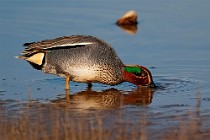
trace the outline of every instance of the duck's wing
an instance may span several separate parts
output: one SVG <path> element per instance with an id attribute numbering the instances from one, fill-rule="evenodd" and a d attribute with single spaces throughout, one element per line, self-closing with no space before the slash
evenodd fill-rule
<path id="1" fill-rule="evenodd" d="M 23 45 L 27 47 L 25 49 L 22 53 L 22 55 L 26 56 L 30 56 L 32 54 L 39 52 L 44 52 L 45 50 L 52 49 L 56 49 L 68 47 L 83 46 L 91 44 L 93 44 L 99 41 L 100 40 L 95 37 L 91 36 L 77 35 L 73 35 L 75 36 L 68 36 L 60 37 L 55 39 L 49 40 L 45 40 L 38 42 L 26 43 Z"/>

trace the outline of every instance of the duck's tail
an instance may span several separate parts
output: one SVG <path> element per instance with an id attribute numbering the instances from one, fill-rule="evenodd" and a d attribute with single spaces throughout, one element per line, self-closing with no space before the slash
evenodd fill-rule
<path id="1" fill-rule="evenodd" d="M 26 60 L 28 57 L 22 56 L 15 56 L 15 58 Z"/>
<path id="2" fill-rule="evenodd" d="M 31 63 L 33 63 L 37 65 L 42 65 L 44 58 L 45 54 L 41 52 L 40 53 L 36 53 L 32 55 L 28 56 L 24 55 L 20 56 L 16 56 L 16 58 L 24 59 L 25 60 Z"/>

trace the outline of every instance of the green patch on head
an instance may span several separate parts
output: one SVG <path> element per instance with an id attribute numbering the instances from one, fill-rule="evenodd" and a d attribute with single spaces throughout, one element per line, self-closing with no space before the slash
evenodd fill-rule
<path id="1" fill-rule="evenodd" d="M 142 72 L 142 69 L 136 66 L 127 66 L 123 69 L 126 71 L 130 73 L 132 73 L 138 76 L 140 76 Z"/>

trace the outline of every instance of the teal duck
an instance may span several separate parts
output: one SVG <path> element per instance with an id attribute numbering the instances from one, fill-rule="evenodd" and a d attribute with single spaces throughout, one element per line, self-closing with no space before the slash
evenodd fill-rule
<path id="1" fill-rule="evenodd" d="M 134 84 L 140 86 L 145 86 L 154 87 L 155 85 L 153 82 L 152 76 L 150 72 L 146 67 L 137 65 L 127 65 L 123 64 L 113 48 L 109 44 L 102 40 L 96 37 L 83 35 L 75 35 L 71 36 L 65 36 L 50 40 L 44 40 L 39 42 L 25 43 L 24 46 L 26 46 L 25 50 L 21 53 L 22 55 L 17 57 L 27 61 L 35 68 L 42 71 L 46 73 L 54 74 L 62 77 L 66 79 L 66 84 L 65 88 L 69 90 L 69 84 L 70 80 L 77 82 L 84 82 L 90 84 L 96 82 L 111 85 L 115 85 L 126 81 Z"/>

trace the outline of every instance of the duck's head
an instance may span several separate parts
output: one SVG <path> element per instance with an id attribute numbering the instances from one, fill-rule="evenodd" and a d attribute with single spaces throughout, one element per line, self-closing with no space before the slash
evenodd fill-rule
<path id="1" fill-rule="evenodd" d="M 125 81 L 132 83 L 140 87 L 143 86 L 154 88 L 157 86 L 154 84 L 151 72 L 145 67 L 137 65 L 125 65 L 123 68 L 123 77 Z"/>

